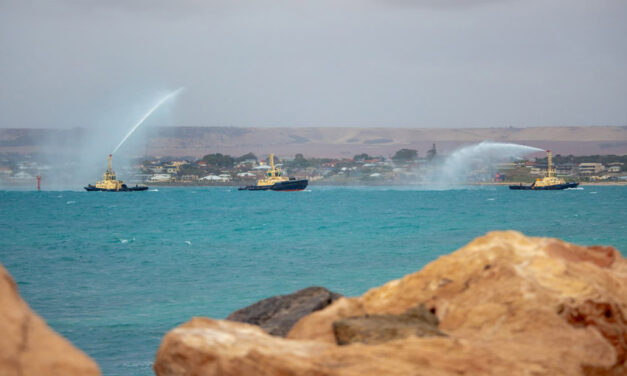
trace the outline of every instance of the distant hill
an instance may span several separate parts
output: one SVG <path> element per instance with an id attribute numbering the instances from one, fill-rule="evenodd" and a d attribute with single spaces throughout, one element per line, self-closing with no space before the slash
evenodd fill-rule
<path id="1" fill-rule="evenodd" d="M 579 155 L 606 154 L 627 154 L 627 127 L 562 127 L 516 128 L 452 129 L 361 128 L 222 128 L 213 127 L 209 128 L 180 127 L 153 129 L 146 150 L 149 155 L 186 155 L 201 156 L 210 152 L 218 152 L 236 155 L 252 152 L 260 155 L 272 152 L 284 156 L 292 156 L 297 153 L 302 153 L 306 156 L 350 157 L 363 152 L 373 155 L 382 155 L 387 156 L 402 148 L 417 149 L 422 156 L 435 143 L 438 150 L 444 153 L 449 152 L 462 145 L 480 142 L 486 140 L 518 143 L 552 150 L 556 153 Z"/>
<path id="2" fill-rule="evenodd" d="M 154 156 L 190 156 L 197 157 L 216 152 L 234 155 L 240 155 L 251 152 L 261 156 L 273 152 L 280 156 L 292 156 L 298 152 L 307 156 L 350 157 L 359 153 L 388 156 L 402 148 L 417 149 L 421 156 L 435 143 L 439 153 L 445 154 L 462 145 L 480 142 L 486 140 L 517 143 L 552 150 L 557 154 L 589 155 L 598 154 L 627 154 L 627 127 L 605 126 L 589 127 L 482 128 L 456 129 L 362 128 L 327 128 L 323 127 L 287 128 L 190 127 L 156 127 L 147 129 L 143 153 Z M 45 143 L 60 143 L 59 150 L 70 148 L 90 133 L 83 130 L 5 129 L 0 129 L 0 152 L 30 153 L 39 151 Z"/>

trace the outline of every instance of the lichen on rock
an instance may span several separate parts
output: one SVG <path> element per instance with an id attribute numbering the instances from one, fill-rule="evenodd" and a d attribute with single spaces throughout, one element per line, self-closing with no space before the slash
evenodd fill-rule
<path id="1" fill-rule="evenodd" d="M 375 344 L 408 337 L 413 336 L 421 337 L 436 336 L 447 336 L 438 329 L 438 319 L 432 312 L 428 310 L 423 303 L 401 314 L 366 315 L 341 319 L 333 323 L 333 331 L 338 345 L 345 345 L 353 343 L 358 343 Z"/>

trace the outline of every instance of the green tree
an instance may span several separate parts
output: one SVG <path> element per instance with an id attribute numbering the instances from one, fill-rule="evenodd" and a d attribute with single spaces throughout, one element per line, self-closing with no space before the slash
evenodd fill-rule
<path id="1" fill-rule="evenodd" d="M 353 160 L 358 161 L 362 161 L 371 159 L 371 157 L 366 153 L 361 153 L 363 154 L 358 154 L 353 157 Z"/>
<path id="2" fill-rule="evenodd" d="M 251 152 L 248 153 L 243 155 L 239 157 L 235 158 L 235 162 L 240 162 L 248 160 L 253 160 L 257 161 L 258 159 L 255 154 L 254 154 Z"/>
<path id="3" fill-rule="evenodd" d="M 392 158 L 395 161 L 409 161 L 414 160 L 418 158 L 418 155 L 417 150 L 411 149 L 400 149 L 402 150 L 398 150 Z"/>
<path id="4" fill-rule="evenodd" d="M 189 165 L 184 165 L 180 167 L 178 175 L 180 176 L 187 175 L 193 175 L 200 176 L 205 175 L 207 171 L 197 166 Z"/>
<path id="5" fill-rule="evenodd" d="M 202 158 L 208 165 L 221 168 L 230 168 L 234 166 L 235 160 L 234 158 L 228 155 L 224 155 L 220 153 L 216 153 L 214 154 L 210 154 L 206 155 Z"/>
<path id="6" fill-rule="evenodd" d="M 299 154 L 296 154 L 294 159 L 291 164 L 293 167 L 298 168 L 305 168 L 309 166 L 309 163 L 307 159 L 301 153 L 297 153 Z"/>

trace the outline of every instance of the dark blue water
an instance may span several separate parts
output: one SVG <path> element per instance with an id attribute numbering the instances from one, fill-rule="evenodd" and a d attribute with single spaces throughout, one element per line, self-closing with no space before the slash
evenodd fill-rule
<path id="1" fill-rule="evenodd" d="M 347 295 L 358 295 L 375 286 L 417 270 L 440 255 L 448 253 L 490 230 L 515 229 L 530 235 L 557 237 L 580 244 L 610 244 L 627 251 L 627 187 L 587 187 L 581 190 L 546 192 L 510 191 L 503 186 L 461 190 L 434 191 L 399 188 L 313 188 L 309 191 L 294 193 L 268 192 L 240 192 L 227 188 L 188 188 L 129 193 L 45 192 L 0 191 L 0 260 L 18 282 L 22 296 L 53 327 L 98 361 L 105 375 L 152 375 L 151 365 L 164 332 L 194 316 L 222 317 L 261 298 L 292 291 L 311 285 L 321 285 Z"/>

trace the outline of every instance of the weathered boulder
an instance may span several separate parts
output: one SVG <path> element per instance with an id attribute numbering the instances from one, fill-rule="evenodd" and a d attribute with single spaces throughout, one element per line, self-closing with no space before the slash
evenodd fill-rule
<path id="1" fill-rule="evenodd" d="M 276 375 L 292 375 L 305 374 L 316 368 L 311 358 L 311 354 L 323 352 L 331 346 L 314 341 L 292 341 L 267 334 L 259 326 L 223 320 L 214 320 L 206 318 L 194 318 L 166 334 L 158 351 L 154 366 L 155 374 L 160 375 L 253 375 L 261 374 Z"/>
<path id="2" fill-rule="evenodd" d="M 24 300 L 20 297 L 16 283 L 2 265 L 0 265 L 0 376 L 34 376 L 51 375 L 66 376 L 79 375 L 83 376 L 100 375 L 100 371 L 95 362 L 65 339 L 48 327 L 44 320 L 31 310 Z"/>
<path id="3" fill-rule="evenodd" d="M 291 294 L 276 296 L 264 299 L 244 308 L 237 310 L 229 315 L 226 320 L 234 321 L 258 325 L 268 333 L 272 335 L 284 337 L 298 320 L 311 313 L 323 309 L 342 296 L 330 291 L 323 287 L 309 287 Z"/>
<path id="4" fill-rule="evenodd" d="M 432 336 L 446 336 L 438 328 L 438 319 L 432 312 L 428 310 L 423 303 L 401 314 L 366 315 L 346 318 L 333 322 L 333 331 L 338 345 L 343 345 L 359 342 L 369 344 L 375 344 L 408 337 L 413 336 L 423 337 Z"/>
<path id="5" fill-rule="evenodd" d="M 518 232 L 493 232 L 476 239 L 466 246 L 425 266 L 422 270 L 369 291 L 360 297 L 339 299 L 328 307 L 304 317 L 292 328 L 286 339 L 268 336 L 254 327 L 243 324 L 197 318 L 168 333 L 161 344 L 155 363 L 156 375 L 229 375 L 246 374 L 269 375 L 305 374 L 316 375 L 478 375 L 626 375 L 627 329 L 625 317 L 627 306 L 627 261 L 612 247 L 581 247 L 555 239 L 526 237 Z M 419 337 L 413 335 L 376 344 L 353 343 L 343 346 L 337 346 L 333 324 L 349 317 L 399 315 L 422 302 L 440 321 L 439 329 L 447 336 Z"/>

